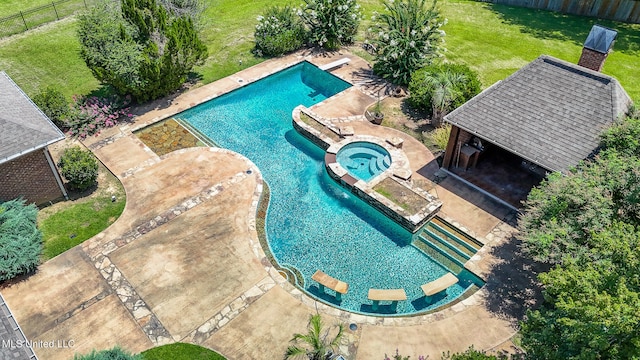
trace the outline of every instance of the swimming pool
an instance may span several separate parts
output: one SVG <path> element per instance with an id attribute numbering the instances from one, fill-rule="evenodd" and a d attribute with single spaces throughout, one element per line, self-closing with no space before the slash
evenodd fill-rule
<path id="1" fill-rule="evenodd" d="M 391 157 L 388 151 L 381 146 L 373 143 L 360 141 L 348 144 L 341 148 L 336 155 L 337 162 L 353 176 L 358 179 L 363 180 L 367 182 L 389 168 L 391 164 Z"/>
<path id="2" fill-rule="evenodd" d="M 420 286 L 447 273 L 446 269 L 411 244 L 413 235 L 344 189 L 328 176 L 323 163 L 324 151 L 302 136 L 293 129 L 291 115 L 293 108 L 299 105 L 311 106 L 350 87 L 348 83 L 305 62 L 296 65 L 186 111 L 177 115 L 221 146 L 245 155 L 259 167 L 272 192 L 266 219 L 266 232 L 272 254 L 281 266 L 297 269 L 304 278 L 304 290 L 310 294 L 344 309 L 355 312 L 385 314 L 385 306 L 373 312 L 372 302 L 367 299 L 368 288 L 404 288 L 409 299 L 397 305 L 397 314 L 410 314 L 432 309 L 447 303 L 473 285 L 473 275 L 465 271 L 459 275 L 460 282 L 447 290 L 448 296 L 429 305 L 425 304 Z M 318 269 L 349 284 L 349 290 L 338 303 L 330 292 L 323 294 L 311 277 Z"/>

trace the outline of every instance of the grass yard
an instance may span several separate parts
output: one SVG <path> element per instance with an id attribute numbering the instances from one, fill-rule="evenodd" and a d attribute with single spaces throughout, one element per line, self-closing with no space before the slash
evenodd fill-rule
<path id="1" fill-rule="evenodd" d="M 578 60 L 583 42 L 595 22 L 617 29 L 620 33 L 613 52 L 609 57 L 603 71 L 618 78 L 633 99 L 640 100 L 640 84 L 636 80 L 640 59 L 640 25 L 619 23 L 591 18 L 564 15 L 550 12 L 465 0 L 441 0 L 439 4 L 449 23 L 443 28 L 446 32 L 446 59 L 467 64 L 479 72 L 484 88 L 509 75 L 541 54 L 548 54 L 574 63 Z M 99 85 L 78 55 L 79 44 L 75 38 L 75 20 L 67 19 L 22 34 L 0 40 L 0 69 L 5 71 L 30 95 L 34 95 L 41 86 L 54 85 L 70 98 L 72 94 L 85 94 L 98 89 Z M 261 0 L 253 1 L 219 0 L 211 3 L 205 14 L 203 38 L 209 49 L 209 57 L 205 64 L 195 69 L 204 83 L 209 83 L 262 61 L 251 53 L 256 18 L 267 6 L 290 4 L 289 0 Z M 378 0 L 361 0 L 365 19 L 360 29 L 362 38 L 373 11 L 383 9 Z M 0 0 L 12 5 L 18 1 Z"/>
<path id="2" fill-rule="evenodd" d="M 24 11 L 39 7 L 40 6 L 49 4 L 53 1 L 47 0 L 0 0 L 0 18 L 6 17 L 12 15 L 21 11 Z"/>
<path id="3" fill-rule="evenodd" d="M 617 78 L 634 101 L 640 101 L 640 84 L 636 80 L 640 66 L 640 25 L 615 22 L 591 18 L 574 16 L 545 11 L 463 0 L 449 0 L 440 2 L 444 14 L 449 20 L 444 29 L 447 34 L 446 39 L 447 57 L 450 61 L 465 63 L 478 72 L 485 88 L 499 80 L 503 79 L 540 55 L 547 54 L 573 63 L 577 63 L 581 53 L 582 46 L 593 24 L 597 23 L 618 30 L 618 37 L 613 49 L 605 64 L 603 72 Z"/>
<path id="4" fill-rule="evenodd" d="M 143 352 L 142 355 L 144 360 L 226 360 L 226 358 L 214 351 L 195 345 L 183 343 L 174 343 L 149 349 Z"/>
<path id="5" fill-rule="evenodd" d="M 101 164 L 99 166 L 98 187 L 85 193 L 69 193 L 71 200 L 64 201 L 41 209 L 38 214 L 38 226 L 43 234 L 43 260 L 48 260 L 81 243 L 102 231 L 118 219 L 125 206 L 125 192 L 119 180 Z M 116 195 L 116 202 L 111 201 L 111 195 Z"/>
<path id="6" fill-rule="evenodd" d="M 99 88 L 100 85 L 79 55 L 80 45 L 76 37 L 76 20 L 71 16 L 58 22 L 48 24 L 31 31 L 0 40 L 0 71 L 4 71 L 31 97 L 38 93 L 39 89 L 50 85 L 60 89 L 70 101 L 73 94 L 87 94 Z"/>

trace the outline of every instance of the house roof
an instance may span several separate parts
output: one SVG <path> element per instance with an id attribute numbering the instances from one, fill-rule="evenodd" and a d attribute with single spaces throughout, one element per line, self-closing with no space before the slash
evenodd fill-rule
<path id="1" fill-rule="evenodd" d="M 51 121 L 9 77 L 6 73 L 0 71 L 0 164 L 4 163 L 30 152 L 43 148 L 48 145 L 64 139 L 64 135 Z"/>
<path id="2" fill-rule="evenodd" d="M 602 131 L 628 110 L 631 100 L 616 79 L 598 72 L 548 56 L 543 55 L 519 70 L 506 79 L 493 85 L 445 117 L 446 121 L 520 156 L 549 170 L 565 172 L 593 153 L 599 144 L 599 137 Z"/>

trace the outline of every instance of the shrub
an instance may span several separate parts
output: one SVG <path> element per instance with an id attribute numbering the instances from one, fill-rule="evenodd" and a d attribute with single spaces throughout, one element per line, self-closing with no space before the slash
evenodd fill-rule
<path id="1" fill-rule="evenodd" d="M 76 354 L 73 359 L 76 360 L 143 360 L 143 358 L 140 354 L 136 355 L 127 352 L 118 347 L 114 347 L 113 349 L 98 351 L 94 350 L 89 354 L 84 355 L 80 355 Z"/>
<path id="2" fill-rule="evenodd" d="M 127 107 L 131 101 L 131 97 L 127 96 L 123 98 L 117 95 L 112 95 L 104 98 L 95 96 L 74 98 L 75 104 L 69 115 L 66 125 L 70 136 L 77 136 L 81 139 L 94 134 L 98 132 L 102 129 L 114 126 L 124 119 L 129 119 L 133 116 L 129 111 L 129 107 Z"/>
<path id="3" fill-rule="evenodd" d="M 444 33 L 440 28 L 444 23 L 436 6 L 436 0 L 428 8 L 425 0 L 406 0 L 388 1 L 383 1 L 386 12 L 373 16 L 374 26 L 367 31 L 376 35 L 372 42 L 376 50 L 373 69 L 375 73 L 396 84 L 407 85 L 413 72 L 422 67 L 429 64 L 438 56 Z"/>
<path id="4" fill-rule="evenodd" d="M 360 10 L 360 5 L 354 0 L 305 0 L 305 5 L 302 10 L 298 12 L 302 19 L 309 29 L 309 41 L 313 44 L 320 46 L 328 50 L 334 50 L 345 44 L 353 43 L 361 17 Z"/>
<path id="5" fill-rule="evenodd" d="M 39 93 L 33 97 L 33 101 L 40 109 L 45 114 L 49 117 L 58 128 L 64 129 L 66 125 L 66 119 L 68 118 L 70 111 L 69 105 L 64 95 L 60 91 L 53 87 L 50 86 L 44 89 L 41 89 Z"/>
<path id="6" fill-rule="evenodd" d="M 95 184 L 98 176 L 98 165 L 97 161 L 91 152 L 87 150 L 83 150 L 78 146 L 65 149 L 58 164 L 62 175 L 69 183 L 70 187 L 81 191 L 87 189 Z"/>
<path id="7" fill-rule="evenodd" d="M 481 84 L 477 73 L 464 64 L 458 64 L 444 63 L 446 64 L 431 65 L 420 69 L 413 73 L 409 85 L 409 89 L 410 95 L 408 99 L 409 104 L 414 107 L 423 110 L 432 111 L 432 97 L 434 89 L 427 85 L 426 79 L 436 73 L 441 72 L 449 72 L 455 74 L 459 74 L 464 76 L 464 80 L 455 84 L 455 90 L 460 94 L 451 102 L 451 108 L 457 108 L 476 95 L 481 91 Z"/>
<path id="8" fill-rule="evenodd" d="M 276 7 L 274 6 L 267 9 L 264 15 L 258 17 L 258 23 L 256 26 L 254 35 L 256 44 L 254 51 L 258 56 L 279 56 L 299 49 L 305 44 L 306 38 L 306 31 L 302 22 L 291 7 L 287 6 L 283 7 Z"/>
<path id="9" fill-rule="evenodd" d="M 189 73 L 194 66 L 203 63 L 207 56 L 207 48 L 199 37 L 190 14 L 177 15 L 154 0 L 123 0 L 120 6 L 108 1 L 103 1 L 92 7 L 89 12 L 79 17 L 78 36 L 81 46 L 81 56 L 96 78 L 103 83 L 111 85 L 121 95 L 132 94 L 139 102 L 160 98 L 178 89 L 186 80 Z"/>
<path id="10" fill-rule="evenodd" d="M 451 129 L 451 124 L 445 124 L 444 126 L 436 128 L 430 135 L 432 141 L 435 146 L 442 150 L 445 150 L 447 146 L 450 135 Z"/>
<path id="11" fill-rule="evenodd" d="M 17 199 L 0 204 L 0 282 L 14 278 L 16 276 L 34 271 L 39 263 L 39 259 L 42 248 L 42 233 L 36 228 L 37 209 L 34 204 L 25 205 L 25 200 L 21 199 Z"/>

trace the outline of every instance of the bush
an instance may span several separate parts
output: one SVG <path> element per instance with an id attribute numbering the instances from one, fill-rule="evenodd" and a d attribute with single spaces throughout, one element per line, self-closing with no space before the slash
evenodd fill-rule
<path id="1" fill-rule="evenodd" d="M 123 0 L 120 6 L 110 1 L 103 1 L 92 7 L 87 13 L 80 16 L 78 26 L 78 36 L 81 46 L 81 56 L 95 77 L 103 83 L 111 85 L 121 95 L 132 94 L 136 100 L 143 101 L 156 99 L 169 94 L 178 89 L 186 80 L 189 73 L 195 65 L 203 63 L 207 56 L 207 48 L 199 37 L 191 16 L 186 13 L 180 16 L 153 0 Z"/>
<path id="2" fill-rule="evenodd" d="M 445 150 L 447 146 L 450 135 L 451 129 L 451 124 L 445 124 L 444 126 L 436 128 L 430 135 L 431 140 L 434 145 L 440 149 Z"/>
<path id="3" fill-rule="evenodd" d="M 256 26 L 254 35 L 256 44 L 254 51 L 258 56 L 279 56 L 299 49 L 306 43 L 306 31 L 302 22 L 291 7 L 287 6 L 283 7 L 276 7 L 275 6 L 267 9 L 264 15 L 258 17 L 258 23 Z"/>
<path id="4" fill-rule="evenodd" d="M 143 357 L 140 355 L 135 355 L 127 352 L 118 347 L 114 347 L 113 349 L 98 351 L 93 350 L 90 354 L 82 355 L 75 355 L 73 359 L 76 360 L 143 360 Z"/>
<path id="5" fill-rule="evenodd" d="M 467 66 L 462 64 L 458 64 L 444 63 L 446 64 L 431 65 L 420 69 L 413 73 L 409 85 L 409 89 L 410 95 L 407 102 L 413 107 L 430 112 L 433 107 L 432 100 L 433 88 L 426 85 L 428 83 L 426 79 L 436 73 L 441 72 L 449 72 L 453 74 L 458 74 L 464 77 L 463 81 L 455 84 L 455 90 L 459 95 L 451 102 L 451 107 L 455 109 L 481 92 L 481 83 L 479 79 L 478 74 Z"/>
<path id="6" fill-rule="evenodd" d="M 376 35 L 373 41 L 376 51 L 373 68 L 375 73 L 396 84 L 405 85 L 409 83 L 412 73 L 418 69 L 428 64 L 439 55 L 439 49 L 443 39 L 444 33 L 440 28 L 444 23 L 436 6 L 436 0 L 428 8 L 425 0 L 383 1 L 386 12 L 373 16 L 374 26 L 367 31 Z"/>
<path id="7" fill-rule="evenodd" d="M 505 355 L 501 354 L 497 356 L 493 355 L 488 355 L 483 351 L 474 350 L 473 346 L 462 353 L 456 353 L 452 354 L 448 353 L 442 355 L 441 359 L 444 360 L 506 360 L 509 358 Z"/>
<path id="8" fill-rule="evenodd" d="M 91 152 L 87 150 L 83 150 L 78 146 L 65 149 L 58 165 L 63 176 L 68 181 L 71 188 L 82 191 L 87 189 L 95 184 L 98 176 L 98 165 L 97 161 Z"/>
<path id="9" fill-rule="evenodd" d="M 349 44 L 353 43 L 361 17 L 360 10 L 360 5 L 354 0 L 305 0 L 305 7 L 298 13 L 309 29 L 309 41 L 313 44 L 320 46 L 328 50 L 335 50 L 345 44 Z"/>
<path id="10" fill-rule="evenodd" d="M 66 119 L 68 118 L 70 111 L 69 105 L 64 95 L 60 91 L 53 87 L 50 86 L 44 89 L 41 89 L 39 93 L 33 97 L 33 101 L 40 109 L 45 114 L 49 117 L 58 128 L 63 129 L 66 127 Z"/>
<path id="11" fill-rule="evenodd" d="M 90 97 L 86 97 L 74 98 L 75 104 L 71 111 L 66 124 L 69 136 L 77 136 L 82 139 L 93 134 L 98 133 L 101 129 L 114 126 L 124 119 L 129 119 L 133 116 L 129 111 L 128 105 L 131 101 L 131 97 L 127 96 L 123 98 L 117 95 L 112 95 L 104 98 L 94 96 Z"/>
<path id="12" fill-rule="evenodd" d="M 21 199 L 17 199 L 0 204 L 0 282 L 14 278 L 16 276 L 34 271 L 39 263 L 39 259 L 42 248 L 42 233 L 36 228 L 37 208 L 33 204 L 25 205 L 25 200 Z"/>

